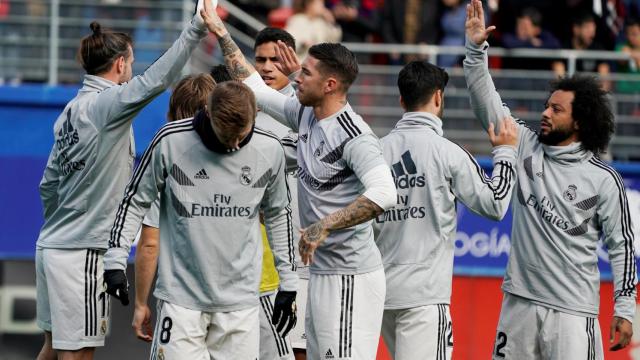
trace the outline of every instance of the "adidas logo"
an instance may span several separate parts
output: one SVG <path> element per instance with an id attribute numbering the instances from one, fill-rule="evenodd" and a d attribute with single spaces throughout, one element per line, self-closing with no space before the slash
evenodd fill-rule
<path id="1" fill-rule="evenodd" d="M 396 163 L 392 165 L 392 169 L 395 176 L 398 177 L 407 174 L 416 174 L 417 172 L 416 166 L 413 160 L 412 160 L 410 152 L 408 150 L 401 155 L 401 160 Z"/>
<path id="2" fill-rule="evenodd" d="M 302 141 L 306 143 L 308 139 L 308 134 L 302 134 L 304 135 L 300 135 L 300 137 L 299 137 Z"/>
<path id="3" fill-rule="evenodd" d="M 210 179 L 210 178 L 207 174 L 204 168 L 203 168 L 193 177 L 196 179 Z"/>
<path id="4" fill-rule="evenodd" d="M 72 146 L 79 142 L 79 135 L 77 129 L 74 129 L 71 123 L 71 108 L 67 112 L 67 119 L 62 125 L 61 129 L 58 133 L 58 137 L 56 140 L 56 145 L 59 150 Z"/>
<path id="5" fill-rule="evenodd" d="M 416 166 L 411 156 L 410 151 L 407 151 L 401 155 L 401 160 L 391 166 L 395 185 L 397 189 L 406 189 L 419 187 L 423 187 L 426 185 L 426 181 L 424 173 L 418 175 Z"/>
<path id="6" fill-rule="evenodd" d="M 329 348 L 325 354 L 325 359 L 334 359 L 335 357 L 332 352 L 330 348 Z"/>

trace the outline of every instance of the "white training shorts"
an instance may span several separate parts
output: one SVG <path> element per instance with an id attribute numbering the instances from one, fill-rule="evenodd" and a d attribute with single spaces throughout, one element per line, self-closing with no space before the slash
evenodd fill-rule
<path id="1" fill-rule="evenodd" d="M 180 360 L 184 359 L 197 360 L 222 359 L 253 360 L 258 359 L 259 347 L 259 311 L 258 306 L 243 310 L 227 312 L 205 312 L 189 309 L 163 301 L 158 300 L 157 313 L 150 358 L 154 360 Z"/>
<path id="2" fill-rule="evenodd" d="M 375 360 L 380 336 L 381 325 L 384 306 L 386 284 L 383 268 L 369 273 L 353 275 L 328 275 L 310 274 L 306 314 L 307 358 L 316 360 L 343 359 Z"/>
<path id="3" fill-rule="evenodd" d="M 103 260 L 104 250 L 86 249 L 63 249 L 37 248 L 36 253 L 37 325 L 42 329 L 52 333 L 52 345 L 55 350 L 75 350 L 91 347 L 104 346 L 105 337 L 109 329 L 110 298 L 105 292 L 103 281 Z"/>
<path id="4" fill-rule="evenodd" d="M 259 360 L 293 360 L 294 358 L 292 347 L 290 342 L 289 335 L 284 338 L 280 336 L 276 329 L 276 325 L 272 325 L 273 306 L 276 294 L 273 291 L 260 296 L 260 314 L 259 312 L 260 329 Z"/>
<path id="5" fill-rule="evenodd" d="M 440 360 L 451 360 L 453 350 L 453 337 L 451 317 L 448 304 L 434 304 L 405 309 L 384 310 L 382 329 L 383 339 L 393 360 L 429 359 Z"/>
<path id="6" fill-rule="evenodd" d="M 493 360 L 516 359 L 520 360 L 535 359 L 576 359 L 599 360 L 603 359 L 603 348 L 599 324 L 597 317 L 586 317 L 570 314 L 537 304 L 517 296 L 505 292 L 503 300 L 493 351 Z"/>

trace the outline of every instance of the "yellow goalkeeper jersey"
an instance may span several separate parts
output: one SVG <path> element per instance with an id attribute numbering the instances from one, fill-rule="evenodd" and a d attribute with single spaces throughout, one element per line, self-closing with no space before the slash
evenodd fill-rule
<path id="1" fill-rule="evenodd" d="M 273 255 L 268 242 L 266 231 L 264 225 L 261 225 L 263 248 L 262 276 L 259 290 L 261 294 L 262 293 L 276 290 L 279 285 L 279 277 L 275 266 L 274 259 Z"/>

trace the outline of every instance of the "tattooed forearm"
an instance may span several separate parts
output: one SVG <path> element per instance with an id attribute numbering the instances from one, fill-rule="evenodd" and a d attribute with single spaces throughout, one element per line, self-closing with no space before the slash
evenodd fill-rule
<path id="1" fill-rule="evenodd" d="M 238 47 L 229 34 L 228 33 L 218 39 L 228 69 L 231 75 L 234 79 L 242 81 L 251 75 L 251 73 L 255 71 L 253 67 L 248 63 Z"/>
<path id="2" fill-rule="evenodd" d="M 225 58 L 230 55 L 234 55 L 236 51 L 240 51 L 238 47 L 232 39 L 229 33 L 227 33 L 227 34 L 220 38 L 219 41 L 220 47 Z"/>
<path id="3" fill-rule="evenodd" d="M 372 219 L 383 212 L 383 209 L 367 198 L 363 196 L 359 196 L 355 201 L 345 208 L 337 211 L 329 215 L 322 220 L 324 227 L 329 231 L 347 228 L 364 222 Z"/>

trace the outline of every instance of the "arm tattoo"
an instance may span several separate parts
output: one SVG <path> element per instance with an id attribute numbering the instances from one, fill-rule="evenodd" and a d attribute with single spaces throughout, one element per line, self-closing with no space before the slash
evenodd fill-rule
<path id="1" fill-rule="evenodd" d="M 238 47 L 232 39 L 230 35 L 231 34 L 226 33 L 223 37 L 219 39 L 219 43 L 223 53 L 226 59 L 227 56 L 234 55 L 236 51 L 240 51 Z"/>
<path id="2" fill-rule="evenodd" d="M 347 228 L 367 221 L 372 219 L 383 212 L 383 209 L 370 200 L 363 196 L 359 196 L 355 201 L 348 206 L 329 215 L 322 220 L 326 228 L 330 231 Z"/>
<path id="3" fill-rule="evenodd" d="M 241 81 L 250 76 L 252 72 L 248 63 L 238 47 L 227 32 L 223 37 L 219 38 L 219 43 L 223 53 L 224 59 L 231 76 L 235 79 Z"/>

